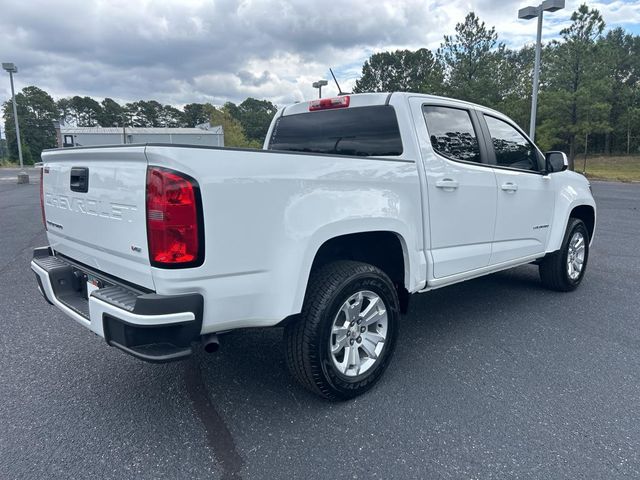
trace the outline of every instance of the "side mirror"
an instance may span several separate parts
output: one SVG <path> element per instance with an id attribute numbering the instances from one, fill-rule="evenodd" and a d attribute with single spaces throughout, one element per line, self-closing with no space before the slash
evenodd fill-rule
<path id="1" fill-rule="evenodd" d="M 564 152 L 558 151 L 550 151 L 545 153 L 546 169 L 548 173 L 560 172 L 568 169 L 569 163 L 568 158 Z"/>

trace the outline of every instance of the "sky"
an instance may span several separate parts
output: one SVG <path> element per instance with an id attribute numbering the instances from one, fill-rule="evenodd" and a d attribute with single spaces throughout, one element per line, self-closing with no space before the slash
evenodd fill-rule
<path id="1" fill-rule="evenodd" d="M 16 89 L 35 84 L 57 98 L 76 95 L 93 97 L 99 100 L 108 96 L 120 102 L 151 99 L 180 107 L 189 102 L 210 102 L 218 106 L 226 101 L 240 102 L 247 97 L 264 98 L 280 105 L 315 97 L 316 93 L 310 84 L 319 78 L 331 79 L 328 68 L 332 66 L 344 91 L 349 91 L 360 74 L 363 62 L 374 52 L 397 49 L 437 48 L 446 34 L 453 34 L 455 25 L 472 9 L 490 26 L 495 26 L 500 40 L 513 48 L 535 41 L 536 21 L 517 20 L 517 10 L 532 3 L 516 0 L 321 0 L 156 0 L 56 0 L 0 0 L 0 62 L 15 62 L 20 70 L 15 77 Z M 602 12 L 608 28 L 620 26 L 640 35 L 640 0 L 600 0 L 586 3 Z M 543 37 L 546 41 L 557 37 L 581 1 L 567 0 L 565 10 L 545 14 Z M 9 76 L 0 71 L 0 102 L 10 98 Z M 338 91 L 331 81 L 324 93 L 331 96 Z"/>

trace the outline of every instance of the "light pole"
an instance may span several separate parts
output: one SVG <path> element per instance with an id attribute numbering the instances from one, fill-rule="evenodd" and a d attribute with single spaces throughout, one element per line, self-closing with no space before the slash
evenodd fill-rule
<path id="1" fill-rule="evenodd" d="M 18 174 L 18 183 L 29 183 L 29 178 L 24 169 L 22 153 L 18 118 L 13 79 L 13 74 L 18 72 L 17 66 L 13 63 L 2 63 L 2 68 L 9 73 L 10 77 L 11 90 L 12 96 L 13 112 L 16 131 L 16 135 L 20 167 L 20 171 Z"/>
<path id="2" fill-rule="evenodd" d="M 328 81 L 323 79 L 315 82 L 313 82 L 312 86 L 313 88 L 317 88 L 319 91 L 319 98 L 322 98 L 322 94 L 321 93 L 322 87 L 328 85 Z"/>
<path id="3" fill-rule="evenodd" d="M 538 6 L 530 6 L 520 9 L 518 13 L 518 18 L 528 20 L 537 17 L 538 21 L 537 28 L 537 36 L 535 54 L 535 60 L 533 76 L 532 102 L 530 124 L 530 130 L 529 135 L 532 141 L 535 139 L 535 133 L 537 106 L 538 89 L 540 65 L 542 28 L 543 14 L 544 11 L 553 12 L 565 8 L 565 0 L 545 0 Z"/>

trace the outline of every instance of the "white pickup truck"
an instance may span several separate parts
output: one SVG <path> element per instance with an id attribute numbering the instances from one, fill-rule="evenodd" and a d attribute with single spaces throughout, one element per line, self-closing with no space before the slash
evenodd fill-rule
<path id="1" fill-rule="evenodd" d="M 395 93 L 350 95 L 294 104 L 280 110 L 273 120 L 262 151 L 158 144 L 47 150 L 44 154 L 41 185 L 42 213 L 50 246 L 36 249 L 31 266 L 44 299 L 116 347 L 141 359 L 158 362 L 182 359 L 191 354 L 194 342 L 202 340 L 206 351 L 217 350 L 219 334 L 239 328 L 283 326 L 286 358 L 293 376 L 311 391 L 331 399 L 351 398 L 369 389 L 380 378 L 393 353 L 401 313 L 406 311 L 410 293 L 423 292 L 523 264 L 536 262 L 544 285 L 563 292 L 575 289 L 583 279 L 595 226 L 595 205 L 587 179 L 567 169 L 567 157 L 559 152 L 542 153 L 512 121 L 496 111 L 462 101 L 419 94 Z"/>

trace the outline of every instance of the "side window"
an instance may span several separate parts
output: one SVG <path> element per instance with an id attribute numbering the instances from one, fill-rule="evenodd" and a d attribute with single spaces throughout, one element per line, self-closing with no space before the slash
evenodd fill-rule
<path id="1" fill-rule="evenodd" d="M 539 164 L 538 154 L 534 146 L 518 131 L 514 127 L 503 121 L 493 117 L 484 115 L 490 133 L 495 153 L 497 166 L 501 166 L 534 171 L 540 171 Z"/>
<path id="2" fill-rule="evenodd" d="M 478 140 L 468 111 L 461 109 L 437 106 L 423 106 L 423 112 L 432 146 L 436 152 L 448 158 L 473 162 L 481 162 Z"/>

